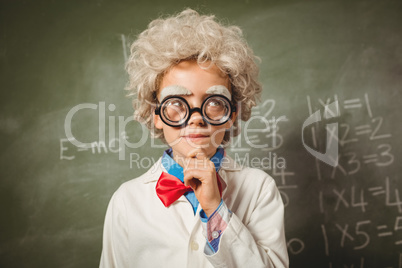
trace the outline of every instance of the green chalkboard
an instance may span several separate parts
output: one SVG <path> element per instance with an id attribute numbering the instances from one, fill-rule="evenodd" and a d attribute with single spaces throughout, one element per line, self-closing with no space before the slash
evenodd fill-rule
<path id="1" fill-rule="evenodd" d="M 401 175 L 402 61 L 402 1 L 340 1 L 276 1 L 272 0 L 218 1 L 112 1 L 100 0 L 78 1 L 10 1 L 2 0 L 0 4 L 0 137 L 1 143 L 0 168 L 0 267 L 97 267 L 99 263 L 104 215 L 111 196 L 120 184 L 142 174 L 161 154 L 166 147 L 159 141 L 153 140 L 140 124 L 131 120 L 133 112 L 130 99 L 124 90 L 127 78 L 124 67 L 130 44 L 151 20 L 161 15 L 177 13 L 187 7 L 195 8 L 202 13 L 213 13 L 223 20 L 241 27 L 250 45 L 261 59 L 261 78 L 264 88 L 261 104 L 253 111 L 253 119 L 248 123 L 242 123 L 243 135 L 233 140 L 227 153 L 241 163 L 263 169 L 275 179 L 286 207 L 285 226 L 291 267 L 343 268 L 348 267 L 402 267 L 402 188 Z M 327 152 L 335 148 L 337 153 L 325 158 Z M 128 143 L 142 146 L 122 146 L 126 138 Z"/>

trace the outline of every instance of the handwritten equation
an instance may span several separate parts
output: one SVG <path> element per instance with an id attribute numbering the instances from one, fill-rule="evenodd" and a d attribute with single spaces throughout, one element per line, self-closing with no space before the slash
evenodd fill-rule
<path id="1" fill-rule="evenodd" d="M 369 260 L 371 256 L 365 250 L 380 243 L 394 249 L 394 262 L 399 266 L 382 266 L 386 268 L 402 268 L 402 256 L 400 252 L 402 244 L 402 203 L 398 181 L 395 177 L 400 174 L 386 174 L 393 171 L 392 167 L 396 161 L 396 156 L 393 150 L 393 135 L 389 130 L 386 119 L 383 115 L 374 113 L 368 93 L 359 98 L 341 99 L 336 95 L 330 98 L 314 100 L 307 95 L 307 109 L 311 117 L 319 109 L 324 120 L 309 125 L 304 131 L 309 134 L 308 145 L 313 149 L 321 152 L 335 143 L 338 149 L 335 160 L 337 164 L 333 166 L 326 164 L 315 157 L 316 187 L 317 206 L 320 213 L 327 219 L 333 218 L 333 221 L 324 220 L 320 226 L 321 240 L 325 249 L 325 255 L 330 259 L 338 255 L 342 248 L 352 249 L 362 256 L 359 262 L 351 263 L 344 263 L 340 266 L 338 261 L 328 261 L 328 267 L 370 267 Z M 288 239 L 288 249 L 290 254 L 297 255 L 303 253 L 308 242 L 296 237 Z"/>

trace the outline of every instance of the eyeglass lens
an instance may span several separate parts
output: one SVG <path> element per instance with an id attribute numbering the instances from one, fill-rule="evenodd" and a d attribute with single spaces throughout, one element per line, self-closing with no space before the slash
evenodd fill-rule
<path id="1" fill-rule="evenodd" d="M 166 101 L 162 106 L 162 116 L 169 121 L 173 123 L 179 123 L 186 119 L 187 116 L 189 112 L 188 105 L 182 100 L 178 98 L 171 98 Z"/>
<path id="2" fill-rule="evenodd" d="M 221 98 L 217 97 L 212 97 L 214 98 L 209 98 L 203 107 L 203 114 L 209 119 L 213 121 L 219 121 L 223 118 L 228 115 L 229 111 L 229 107 L 227 101 Z"/>

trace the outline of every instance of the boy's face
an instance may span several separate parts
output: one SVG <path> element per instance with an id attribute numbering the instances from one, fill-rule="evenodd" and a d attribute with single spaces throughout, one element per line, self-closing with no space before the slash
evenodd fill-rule
<path id="1" fill-rule="evenodd" d="M 171 95 L 183 97 L 187 102 L 191 108 L 200 107 L 205 99 L 211 95 L 210 88 L 214 86 L 223 86 L 228 89 L 230 95 L 230 84 L 228 75 L 223 74 L 214 64 L 207 69 L 201 69 L 199 65 L 194 61 L 183 61 L 169 70 L 164 76 L 160 85 L 160 90 L 157 97 L 160 101 L 164 98 Z M 184 127 L 172 127 L 165 124 L 158 115 L 154 115 L 154 119 L 155 127 L 163 130 L 164 136 L 167 142 L 172 149 L 175 157 L 188 157 L 189 153 L 195 150 L 202 152 L 209 158 L 215 154 L 217 147 L 221 144 L 225 134 L 225 130 L 231 127 L 236 115 L 235 112 L 229 121 L 221 125 L 211 125 L 204 121 L 199 112 L 194 112 Z M 180 88 L 177 90 L 171 90 L 172 86 L 180 86 L 172 88 Z M 164 91 L 163 89 L 168 87 L 171 89 Z M 204 65 L 207 67 L 210 63 L 208 62 Z"/>

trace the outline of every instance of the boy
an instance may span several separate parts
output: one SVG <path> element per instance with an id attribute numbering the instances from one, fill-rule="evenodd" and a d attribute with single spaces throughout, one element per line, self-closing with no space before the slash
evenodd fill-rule
<path id="1" fill-rule="evenodd" d="M 136 94 L 135 117 L 148 126 L 152 134 L 166 142 L 170 147 L 150 170 L 138 178 L 124 183 L 115 193 L 110 202 L 105 220 L 102 255 L 100 267 L 268 267 L 288 267 L 288 260 L 283 223 L 283 204 L 273 179 L 261 170 L 238 166 L 230 157 L 226 156 L 223 147 L 229 140 L 231 133 L 235 136 L 239 118 L 248 121 L 257 96 L 261 93 L 261 86 L 257 80 L 258 72 L 253 53 L 242 38 L 240 29 L 234 26 L 226 27 L 216 22 L 213 17 L 203 16 L 192 10 L 185 10 L 177 16 L 153 21 L 132 46 L 127 68 L 130 78 L 128 89 Z"/>

